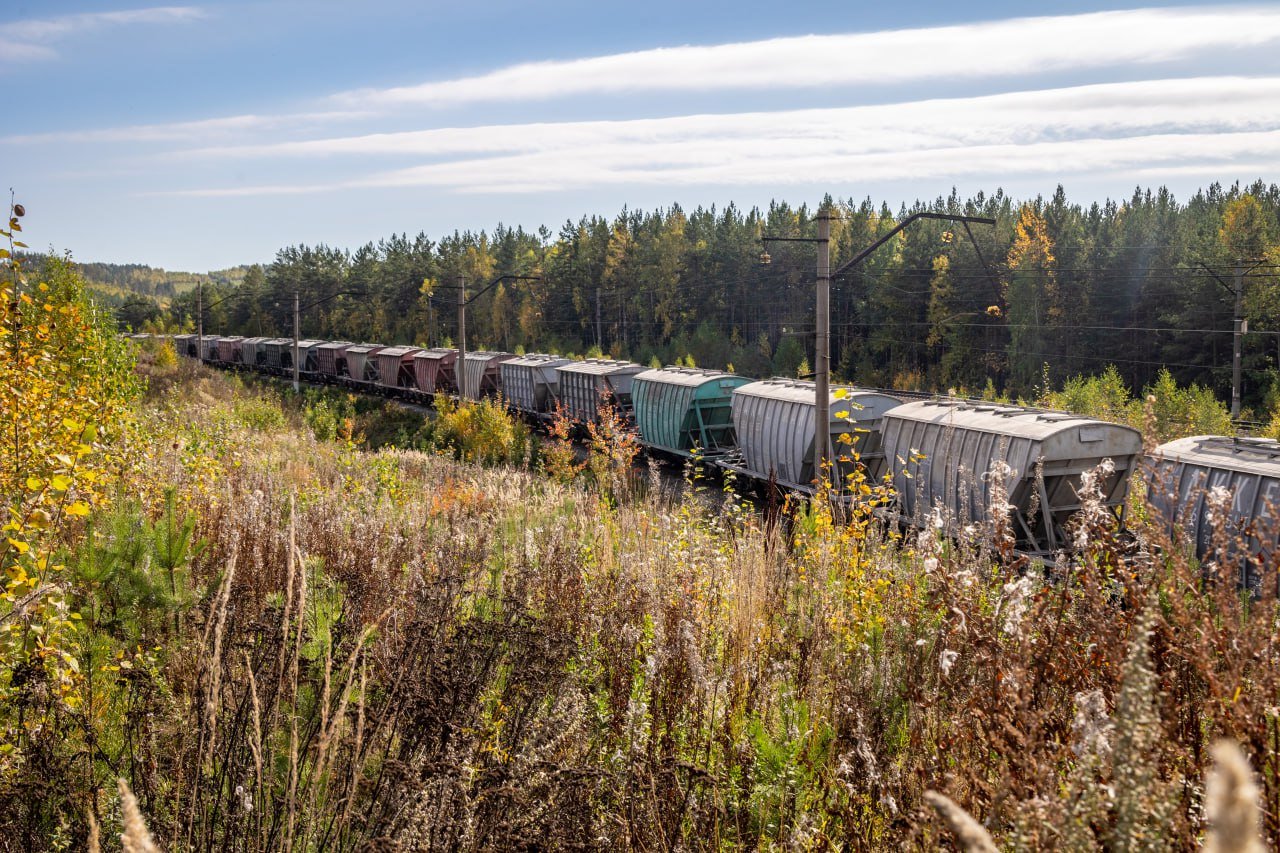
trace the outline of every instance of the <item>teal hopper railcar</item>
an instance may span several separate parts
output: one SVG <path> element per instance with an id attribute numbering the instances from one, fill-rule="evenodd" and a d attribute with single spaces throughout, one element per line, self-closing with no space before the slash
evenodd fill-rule
<path id="1" fill-rule="evenodd" d="M 643 443 L 654 449 L 681 456 L 692 456 L 696 450 L 700 455 L 714 456 L 736 447 L 732 414 L 733 390 L 752 381 L 745 377 L 719 371 L 677 367 L 646 370 L 634 377 L 632 389 L 632 399 L 636 424 Z"/>

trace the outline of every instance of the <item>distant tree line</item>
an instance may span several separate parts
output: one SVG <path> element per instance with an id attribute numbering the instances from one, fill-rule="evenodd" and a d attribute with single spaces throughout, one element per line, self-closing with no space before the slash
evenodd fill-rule
<path id="1" fill-rule="evenodd" d="M 72 261 L 72 265 L 84 279 L 86 288 L 98 303 L 112 309 L 123 328 L 138 329 L 149 324 L 153 325 L 164 318 L 164 309 L 170 300 L 182 292 L 194 289 L 198 284 L 228 286 L 239 285 L 248 269 L 243 266 L 203 273 L 171 271 L 142 264 L 124 264 Z M 40 253 L 23 253 L 23 263 L 32 268 L 41 268 L 49 258 Z"/>
<path id="2" fill-rule="evenodd" d="M 1230 389 L 1235 272 L 1242 269 L 1245 403 L 1270 409 L 1280 389 L 1279 187 L 1258 182 L 1250 187 L 1213 185 L 1180 203 L 1166 190 L 1137 190 L 1125 201 L 1086 206 L 1070 203 L 1061 187 L 1050 197 L 1021 202 L 1004 195 L 949 196 L 892 211 L 884 204 L 826 199 L 838 215 L 832 226 L 833 269 L 917 210 L 993 217 L 996 227 L 972 226 L 972 242 L 963 228 L 942 221 L 920 220 L 832 285 L 832 354 L 838 377 L 868 385 L 1023 394 L 1113 365 L 1134 390 L 1150 385 L 1165 366 L 1181 384 L 1199 383 L 1226 397 Z M 438 239 L 398 234 L 351 251 L 322 245 L 285 247 L 266 268 L 250 267 L 232 297 L 207 310 L 205 329 L 217 333 L 290 334 L 293 292 L 307 303 L 352 290 L 304 312 L 303 336 L 425 345 L 451 344 L 456 332 L 458 282 L 473 293 L 503 273 L 540 276 L 536 281 L 505 281 L 475 301 L 468 310 L 468 346 L 577 353 L 600 352 L 641 361 L 726 367 L 751 375 L 794 374 L 812 363 L 815 250 L 813 244 L 769 242 L 770 264 L 761 264 L 762 236 L 815 236 L 817 210 L 775 202 L 766 209 L 624 210 L 611 220 L 596 215 L 533 233 L 500 225 L 490 233 L 461 232 Z M 158 326 L 193 328 L 195 293 L 174 296 Z M 208 283 L 205 305 L 230 296 L 230 285 Z"/>

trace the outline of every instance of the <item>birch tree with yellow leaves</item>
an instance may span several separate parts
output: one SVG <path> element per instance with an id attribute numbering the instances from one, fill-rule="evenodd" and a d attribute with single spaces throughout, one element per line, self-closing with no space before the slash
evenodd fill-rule
<path id="1" fill-rule="evenodd" d="M 81 701 L 77 621 L 65 566 L 57 559 L 61 548 L 71 544 L 91 511 L 108 500 L 114 468 L 113 439 L 125 425 L 136 388 L 129 346 L 114 333 L 108 318 L 86 298 L 83 281 L 67 259 L 50 259 L 38 276 L 29 276 L 20 258 L 23 205 L 11 204 L 6 228 L 0 230 L 9 247 L 0 250 L 3 274 L 0 284 L 0 484 L 5 516 L 0 524 L 0 713 L 0 779 L 20 769 L 29 744 L 59 730 L 49 722 L 59 714 L 75 712 Z"/>

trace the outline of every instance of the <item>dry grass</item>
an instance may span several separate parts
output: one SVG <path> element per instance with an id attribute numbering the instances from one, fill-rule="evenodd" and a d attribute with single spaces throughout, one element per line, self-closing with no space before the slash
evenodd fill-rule
<path id="1" fill-rule="evenodd" d="M 164 649 L 155 669 L 128 682 L 110 766 L 122 766 L 158 839 L 169 849 L 832 849 L 935 848 L 952 838 L 933 817 L 939 807 L 956 829 L 963 809 L 1001 849 L 1188 849 L 1257 824 L 1270 844 L 1279 836 L 1275 568 L 1260 567 L 1271 589 L 1252 601 L 1167 548 L 1121 563 L 1130 546 L 1099 512 L 1081 515 L 1082 559 L 1059 566 L 1050 584 L 993 545 L 1000 524 L 946 541 L 931 529 L 899 539 L 876 527 L 837 526 L 820 513 L 796 512 L 786 525 L 766 525 L 734 498 L 710 507 L 611 482 L 607 495 L 521 470 L 477 467 L 414 451 L 365 452 L 342 442 L 318 442 L 285 424 L 265 430 L 236 419 L 236 390 L 200 374 L 160 398 L 137 469 L 137 491 L 155 503 L 155 481 L 174 485 L 208 545 L 191 564 L 182 634 L 161 618 L 147 639 Z M 1207 799 L 1201 786 L 1219 736 L 1241 743 L 1259 778 L 1225 760 Z M 12 825 L 24 815 L 10 805 L 0 816 Z"/>

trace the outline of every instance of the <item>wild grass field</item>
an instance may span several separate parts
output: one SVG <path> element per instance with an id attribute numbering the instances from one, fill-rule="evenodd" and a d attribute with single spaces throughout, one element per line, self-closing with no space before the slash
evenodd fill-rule
<path id="1" fill-rule="evenodd" d="M 759 849 L 1257 850 L 1280 839 L 1280 673 L 1274 576 L 1256 600 L 1238 594 L 1233 572 L 1205 573 L 1135 509 L 1132 526 L 1155 547 L 1136 549 L 1086 488 L 1077 559 L 1046 574 L 1013 556 L 1004 517 L 944 537 L 939 523 L 903 533 L 883 527 L 867 505 L 838 520 L 819 505 L 759 513 L 731 488 L 711 502 L 689 488 L 678 499 L 632 471 L 626 438 L 602 433 L 584 470 L 557 446 L 538 452 L 522 427 L 491 409 L 450 410 L 431 428 L 357 409 L 339 396 L 299 399 L 179 361 L 163 346 L 140 353 L 140 377 L 128 372 L 134 352 L 101 328 L 70 282 L 31 300 L 80 317 L 73 336 L 0 317 L 1 343 L 31 354 L 31 364 L 1 362 L 8 508 L 0 631 L 0 848 L 19 849 L 246 850 L 658 850 Z M 377 430 L 401 439 L 374 451 L 360 435 Z"/>

